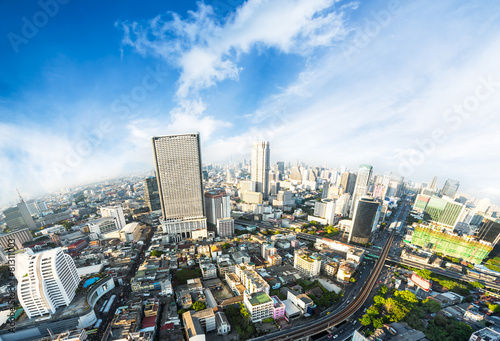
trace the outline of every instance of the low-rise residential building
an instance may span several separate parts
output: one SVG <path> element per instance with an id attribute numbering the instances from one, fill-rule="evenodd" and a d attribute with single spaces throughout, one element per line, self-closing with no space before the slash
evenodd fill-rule
<path id="1" fill-rule="evenodd" d="M 500 329 L 496 327 L 487 327 L 474 332 L 471 336 L 470 335 L 469 341 L 500 341 Z"/>
<path id="2" fill-rule="evenodd" d="M 283 302 L 276 296 L 271 296 L 271 298 L 273 301 L 273 319 L 275 319 L 275 320 L 280 318 L 285 317 L 285 306 Z"/>
<path id="3" fill-rule="evenodd" d="M 313 300 L 309 298 L 306 294 L 300 294 L 290 289 L 287 293 L 287 300 L 288 300 L 292 303 L 298 308 L 299 308 L 302 314 L 311 314 L 314 307 L 315 306 Z"/>
<path id="4" fill-rule="evenodd" d="M 330 262 L 322 262 L 321 268 L 321 272 L 325 275 L 327 276 L 334 277 L 337 273 L 339 266 L 338 262 L 332 261 Z"/>
<path id="5" fill-rule="evenodd" d="M 207 262 L 200 262 L 200 264 L 199 264 L 203 278 L 204 279 L 209 279 L 216 278 L 217 276 L 217 268 L 213 263 Z"/>
<path id="6" fill-rule="evenodd" d="M 353 274 L 356 268 L 355 265 L 349 262 L 341 262 L 338 268 L 337 274 L 337 278 L 339 281 L 348 282 Z"/>
<path id="7" fill-rule="evenodd" d="M 251 264 L 239 264 L 235 266 L 236 274 L 239 277 L 242 284 L 250 293 L 258 292 L 259 291 L 263 291 L 269 295 L 270 287 L 268 283 L 254 270 L 255 266 Z"/>
<path id="8" fill-rule="evenodd" d="M 220 335 L 226 335 L 231 332 L 231 326 L 224 312 L 217 312 L 216 314 L 215 312 L 215 317 L 217 330 L 217 334 Z"/>

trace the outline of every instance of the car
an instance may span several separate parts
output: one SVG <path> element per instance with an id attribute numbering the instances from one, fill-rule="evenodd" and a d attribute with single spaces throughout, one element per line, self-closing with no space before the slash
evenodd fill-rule
<path id="1" fill-rule="evenodd" d="M 338 336 L 339 335 L 336 335 L 332 338 L 336 339 Z"/>
<path id="2" fill-rule="evenodd" d="M 328 337 L 328 338 L 332 338 L 333 336 L 333 334 L 329 334 Z"/>

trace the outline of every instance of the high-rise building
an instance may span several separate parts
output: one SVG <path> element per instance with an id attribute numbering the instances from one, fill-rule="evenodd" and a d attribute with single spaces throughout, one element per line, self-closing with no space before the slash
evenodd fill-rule
<path id="1" fill-rule="evenodd" d="M 117 205 L 113 206 L 109 206 L 100 208 L 102 218 L 108 217 L 111 217 L 115 219 L 116 225 L 118 229 L 122 229 L 126 224 L 125 218 L 124 216 L 123 209 L 121 205 Z"/>
<path id="2" fill-rule="evenodd" d="M 379 202 L 375 201 L 372 197 L 361 197 L 358 201 L 355 206 L 353 217 L 352 228 L 348 239 L 348 243 L 355 243 L 364 245 L 370 242 L 371 235 L 374 222 L 379 206 Z"/>
<path id="3" fill-rule="evenodd" d="M 37 229 L 36 225 L 32 217 L 29 212 L 28 208 L 25 202 L 21 200 L 16 207 L 12 207 L 6 210 L 2 213 L 6 216 L 4 220 L 10 230 L 14 231 L 26 228 L 33 230 Z"/>
<path id="4" fill-rule="evenodd" d="M 149 177 L 144 180 L 144 199 L 150 211 L 156 211 L 161 209 L 160 199 L 159 195 L 157 179 L 156 177 Z"/>
<path id="5" fill-rule="evenodd" d="M 269 184 L 270 156 L 270 146 L 269 142 L 260 141 L 262 142 L 254 142 L 252 148 L 251 178 L 252 182 L 256 182 L 256 192 L 262 193 L 263 199 L 266 200 L 269 192 L 268 188 Z"/>
<path id="6" fill-rule="evenodd" d="M 295 250 L 294 255 L 294 267 L 309 277 L 314 277 L 320 274 L 322 259 L 319 254 L 312 254 L 303 250 Z"/>
<path id="7" fill-rule="evenodd" d="M 446 196 L 452 198 L 454 197 L 458 190 L 460 184 L 459 181 L 451 179 L 448 179 L 445 183 L 441 193 L 442 196 Z"/>
<path id="8" fill-rule="evenodd" d="M 217 219 L 224 218 L 230 218 L 231 214 L 230 196 L 222 189 L 211 189 L 205 193 L 205 210 L 207 219 L 207 223 L 212 224 L 214 227 L 217 223 Z"/>
<path id="9" fill-rule="evenodd" d="M 354 174 L 349 172 L 345 172 L 341 174 L 340 185 L 342 187 L 344 191 L 343 193 L 347 193 L 351 195 L 352 196 L 353 195 L 356 182 L 356 174 Z"/>
<path id="10" fill-rule="evenodd" d="M 234 235 L 234 219 L 229 217 L 227 218 L 221 218 L 217 219 L 217 223 L 216 227 L 217 235 L 220 237 L 233 237 Z"/>
<path id="11" fill-rule="evenodd" d="M 284 180 L 285 164 L 284 162 L 280 161 L 279 161 L 275 164 L 277 165 L 277 169 L 279 173 L 279 180 Z"/>
<path id="12" fill-rule="evenodd" d="M 22 244 L 33 240 L 33 237 L 29 229 L 25 228 L 26 229 L 19 229 L 9 233 L 0 235 L 0 245 L 3 246 L 6 250 L 10 250 L 13 248 L 16 250 L 20 250 L 24 247 Z"/>
<path id="13" fill-rule="evenodd" d="M 368 193 L 371 177 L 372 175 L 373 167 L 369 165 L 362 164 L 359 169 L 357 175 L 355 188 L 352 197 L 352 201 L 351 205 L 350 216 L 353 217 L 355 206 L 360 198 Z"/>
<path id="14" fill-rule="evenodd" d="M 17 288 L 18 298 L 29 318 L 51 314 L 55 313 L 57 308 L 61 306 L 66 306 L 70 304 L 75 295 L 80 279 L 73 259 L 60 248 L 54 249 L 34 254 L 30 249 L 16 258 L 16 275 L 18 282 Z"/>
<path id="15" fill-rule="evenodd" d="M 202 168 L 199 134 L 169 135 L 152 138 L 160 199 L 163 217 L 162 222 L 164 233 L 168 234 L 170 239 L 179 240 L 185 238 L 191 238 L 193 230 L 201 230 L 197 234 L 207 236 L 207 224 L 205 216 L 202 173 Z"/>
<path id="16" fill-rule="evenodd" d="M 431 181 L 429 185 L 428 184 L 428 188 L 433 189 L 435 189 L 436 188 L 437 178 L 438 177 L 434 176 Z"/>
<path id="17" fill-rule="evenodd" d="M 475 235 L 480 239 L 492 243 L 494 247 L 499 242 L 500 238 L 500 220 L 491 218 L 484 218 L 484 219 Z"/>

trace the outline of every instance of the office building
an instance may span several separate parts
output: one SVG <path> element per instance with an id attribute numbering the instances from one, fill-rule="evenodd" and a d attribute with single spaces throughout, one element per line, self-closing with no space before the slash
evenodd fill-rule
<path id="1" fill-rule="evenodd" d="M 5 216 L 4 220 L 10 230 L 10 231 L 14 231 L 23 229 L 27 228 L 31 230 L 36 230 L 37 228 L 35 223 L 29 211 L 25 202 L 22 201 L 17 204 L 17 206 L 6 209 L 3 213 Z"/>
<path id="2" fill-rule="evenodd" d="M 446 196 L 452 198 L 454 197 L 458 190 L 460 184 L 459 181 L 451 179 L 448 179 L 445 183 L 441 193 L 442 196 Z"/>
<path id="3" fill-rule="evenodd" d="M 497 245 L 500 238 L 500 220 L 487 217 L 489 218 L 484 218 L 478 229 L 476 233 L 477 238 L 481 240 L 486 241 L 490 243 L 494 246 Z"/>
<path id="4" fill-rule="evenodd" d="M 116 219 L 112 217 L 106 217 L 104 218 L 95 219 L 87 221 L 87 224 L 91 233 L 95 233 L 100 236 L 102 236 L 108 233 L 117 231 L 119 230 Z"/>
<path id="5" fill-rule="evenodd" d="M 420 194 L 416 198 L 414 206 L 414 210 L 420 213 L 424 213 L 424 220 L 442 224 L 446 228 L 453 230 L 464 214 L 466 206 L 447 197 L 442 198 Z"/>
<path id="6" fill-rule="evenodd" d="M 437 178 L 438 177 L 434 176 L 430 183 L 427 187 L 431 189 L 435 189 L 436 188 Z"/>
<path id="7" fill-rule="evenodd" d="M 321 202 L 317 202 L 315 203 L 314 214 L 315 217 L 319 217 L 325 219 L 327 223 L 327 225 L 335 225 L 337 216 L 335 215 L 336 203 L 337 202 L 327 199 Z"/>
<path id="8" fill-rule="evenodd" d="M 352 196 L 353 195 L 356 182 L 356 174 L 354 174 L 349 172 L 345 172 L 341 174 L 340 183 L 340 185 L 343 189 L 343 193 L 347 193 L 351 195 Z"/>
<path id="9" fill-rule="evenodd" d="M 66 306 L 70 304 L 75 295 L 75 291 L 80 281 L 74 261 L 69 255 L 64 253 L 61 248 L 57 248 L 35 254 L 28 249 L 26 253 L 19 255 L 16 259 L 16 275 L 18 282 L 17 291 L 19 300 L 29 318 L 55 313 L 56 309 L 61 306 Z"/>
<path id="10" fill-rule="evenodd" d="M 163 217 L 162 222 L 163 231 L 173 240 L 179 240 L 192 237 L 193 231 L 200 230 L 196 235 L 207 236 L 207 224 L 205 216 L 201 158 L 199 133 L 194 134 L 174 135 L 152 137 L 158 187 Z"/>
<path id="11" fill-rule="evenodd" d="M 0 245 L 8 251 L 12 250 L 12 248 L 19 250 L 23 248 L 23 244 L 27 242 L 32 241 L 33 239 L 32 235 L 29 229 L 25 228 L 25 229 L 18 230 L 5 234 L 0 235 Z"/>
<path id="12" fill-rule="evenodd" d="M 230 218 L 231 212 L 230 197 L 224 190 L 220 189 L 214 189 L 209 191 L 205 192 L 205 210 L 208 224 L 212 224 L 214 227 L 217 223 L 217 219 Z"/>
<path id="13" fill-rule="evenodd" d="M 349 209 L 350 205 L 350 194 L 348 193 L 343 193 L 336 201 L 335 210 L 335 214 L 344 217 L 348 216 Z"/>
<path id="14" fill-rule="evenodd" d="M 262 193 L 263 200 L 267 200 L 269 191 L 268 187 L 269 185 L 270 156 L 270 146 L 269 142 L 265 142 L 254 142 L 252 148 L 251 176 L 251 180 L 256 183 L 256 192 Z"/>
<path id="15" fill-rule="evenodd" d="M 144 180 L 144 200 L 150 211 L 154 211 L 161 210 L 161 206 L 158 188 L 157 177 L 149 177 Z"/>
<path id="16" fill-rule="evenodd" d="M 309 277 L 314 277 L 319 275 L 321 270 L 321 266 L 322 260 L 321 256 L 318 254 L 312 254 L 303 250 L 299 249 L 300 250 L 295 250 L 294 257 L 294 267 L 304 274 Z"/>
<path id="17" fill-rule="evenodd" d="M 355 243 L 359 244 L 364 245 L 370 242 L 373 225 L 376 217 L 379 205 L 379 202 L 375 201 L 372 197 L 363 197 L 357 201 L 353 214 L 353 221 L 351 231 L 348 239 L 348 243 Z"/>
<path id="18" fill-rule="evenodd" d="M 373 168 L 372 166 L 362 164 L 359 169 L 356 180 L 356 184 L 355 186 L 351 205 L 350 216 L 353 217 L 355 206 L 360 198 L 368 193 L 368 191 L 372 174 Z"/>
<path id="19" fill-rule="evenodd" d="M 220 218 L 218 219 L 217 220 L 216 231 L 218 236 L 221 237 L 233 237 L 234 235 L 234 219 L 232 218 Z"/>
<path id="20" fill-rule="evenodd" d="M 111 217 L 115 219 L 116 225 L 118 229 L 122 229 L 126 224 L 125 218 L 124 216 L 123 209 L 120 204 L 115 206 L 102 207 L 100 210 L 101 211 L 101 215 L 103 218 L 107 217 Z"/>

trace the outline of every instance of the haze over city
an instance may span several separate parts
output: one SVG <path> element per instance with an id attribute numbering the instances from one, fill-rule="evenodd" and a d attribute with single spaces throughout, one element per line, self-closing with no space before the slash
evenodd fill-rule
<path id="1" fill-rule="evenodd" d="M 498 204 L 500 198 L 497 150 L 500 145 L 498 111 L 500 107 L 498 63 L 500 40 L 499 2 L 420 1 L 416 3 L 381 1 L 360 2 L 315 0 L 238 2 L 229 1 L 135 2 L 70 2 L 46 11 L 35 2 L 3 2 L 0 7 L 4 17 L 0 26 L 4 36 L 0 44 L 0 203 L 13 202 L 16 186 L 28 197 L 67 186 L 152 168 L 150 137 L 154 135 L 200 131 L 203 144 L 203 163 L 219 163 L 249 159 L 249 148 L 253 140 L 269 140 L 273 146 L 273 160 L 302 161 L 312 165 L 345 166 L 354 171 L 362 162 L 371 164 L 381 173 L 398 173 L 414 181 L 427 181 L 436 174 L 441 186 L 447 177 L 460 178 L 462 191 L 478 197 L 487 197 Z M 41 11 L 49 12 L 46 22 L 36 16 Z"/>

